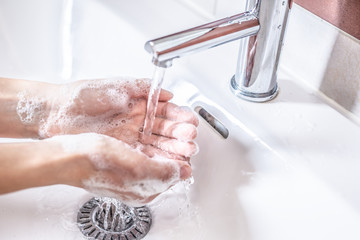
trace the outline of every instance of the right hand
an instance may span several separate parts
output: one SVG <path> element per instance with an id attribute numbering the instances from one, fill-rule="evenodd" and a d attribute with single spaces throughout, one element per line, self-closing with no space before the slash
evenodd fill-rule
<path id="1" fill-rule="evenodd" d="M 148 93 L 150 88 L 150 81 L 146 79 L 138 79 L 116 78 L 112 79 L 101 79 L 77 81 L 66 85 L 59 85 L 62 87 L 54 92 L 55 97 L 53 101 L 49 117 L 42 122 L 41 133 L 43 138 L 59 135 L 74 134 L 93 132 L 110 136 L 118 139 L 136 148 L 139 143 L 153 146 L 159 149 L 159 153 L 165 154 L 172 158 L 183 159 L 187 159 L 196 153 L 197 147 L 193 141 L 197 134 L 196 128 L 199 123 L 197 118 L 191 110 L 180 107 L 172 103 L 168 102 L 173 96 L 170 92 L 163 90 L 161 91 L 155 120 L 153 130 L 153 134 L 149 137 L 143 138 L 142 130 L 144 123 Z"/>

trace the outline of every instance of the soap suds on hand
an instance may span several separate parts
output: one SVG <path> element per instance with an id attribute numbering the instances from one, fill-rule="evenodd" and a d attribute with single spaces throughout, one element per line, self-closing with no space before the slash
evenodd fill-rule
<path id="1" fill-rule="evenodd" d="M 47 120 L 42 123 L 39 130 L 39 135 L 44 138 L 62 134 L 67 134 L 69 129 L 73 129 L 72 133 L 81 133 L 81 129 L 86 129 L 86 132 L 106 133 L 112 129 L 118 128 L 122 125 L 127 124 L 132 120 L 130 116 L 127 116 L 141 96 L 147 96 L 148 89 L 150 82 L 148 79 L 139 79 L 125 77 L 121 78 L 103 79 L 81 82 L 73 89 L 69 89 L 68 85 L 61 87 L 65 89 L 60 92 L 72 93 L 67 100 L 61 103 L 61 106 L 53 107 Z M 126 136 L 126 130 L 124 136 L 131 138 L 133 134 Z M 129 139 L 129 143 L 136 139 Z M 120 113 L 122 117 L 119 117 Z"/>
<path id="2" fill-rule="evenodd" d="M 37 97 L 32 97 L 27 91 L 23 91 L 17 94 L 19 99 L 16 110 L 18 115 L 20 119 L 23 124 L 28 125 L 35 124 L 43 120 L 42 118 L 44 114 L 45 108 L 45 99 Z"/>
<path id="3" fill-rule="evenodd" d="M 140 206 L 145 204 L 148 199 L 165 191 L 180 181 L 180 165 L 174 160 L 160 156 L 148 157 L 142 153 L 140 144 L 135 149 L 125 143 L 121 142 L 114 138 L 107 136 L 94 133 L 84 133 L 76 135 L 63 135 L 50 138 L 44 141 L 55 141 L 61 144 L 64 152 L 86 155 L 97 170 L 95 174 L 82 181 L 83 187 L 87 190 L 100 196 L 114 197 L 132 206 Z M 140 177 L 131 175 L 122 176 L 124 173 L 121 168 L 123 163 L 125 165 L 134 160 L 131 154 L 138 154 L 146 157 L 147 164 L 138 166 L 139 162 L 129 163 L 134 164 L 133 168 L 139 168 L 135 171 L 141 171 Z M 165 180 L 146 169 L 152 163 L 158 168 L 171 171 L 171 175 Z M 105 145 L 111 146 L 116 148 L 107 147 L 108 152 L 102 154 L 97 150 L 105 147 Z M 114 161 L 114 156 L 118 153 L 122 152 L 118 159 Z M 115 178 L 109 177 L 118 171 L 118 175 Z M 112 174 L 108 175 L 109 171 Z"/>

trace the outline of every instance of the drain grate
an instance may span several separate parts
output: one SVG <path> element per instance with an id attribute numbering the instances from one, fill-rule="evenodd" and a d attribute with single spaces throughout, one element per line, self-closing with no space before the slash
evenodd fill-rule
<path id="1" fill-rule="evenodd" d="M 137 240 L 142 238 L 147 234 L 150 229 L 151 223 L 151 215 L 150 210 L 146 206 L 133 208 L 116 200 L 116 199 L 104 197 L 105 198 L 92 198 L 79 209 L 77 220 L 80 230 L 88 239 L 99 240 Z"/>

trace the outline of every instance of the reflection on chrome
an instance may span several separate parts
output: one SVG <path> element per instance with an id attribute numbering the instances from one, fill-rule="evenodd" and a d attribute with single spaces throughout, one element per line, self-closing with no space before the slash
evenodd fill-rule
<path id="1" fill-rule="evenodd" d="M 154 64 L 158 66 L 166 68 L 172 66 L 172 60 L 188 54 L 197 52 L 221 45 L 228 42 L 241 39 L 237 67 L 235 74 L 231 80 L 231 87 L 234 93 L 238 96 L 249 101 L 262 102 L 273 99 L 277 94 L 278 90 L 276 78 L 276 74 L 289 11 L 292 5 L 292 0 L 247 0 L 247 4 L 245 12 L 186 30 L 149 41 L 145 43 L 145 49 L 152 55 Z"/>

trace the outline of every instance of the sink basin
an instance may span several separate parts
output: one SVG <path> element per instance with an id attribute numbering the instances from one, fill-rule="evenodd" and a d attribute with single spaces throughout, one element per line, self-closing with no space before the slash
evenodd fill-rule
<path id="1" fill-rule="evenodd" d="M 280 66 L 279 76 L 280 94 L 274 101 L 261 104 L 246 102 L 236 98 L 230 91 L 229 82 L 235 69 L 238 42 L 235 42 L 175 61 L 173 67 L 167 70 L 164 87 L 175 93 L 173 101 L 181 105 L 187 105 L 194 109 L 204 109 L 230 133 L 226 139 L 218 133 L 214 127 L 201 117 L 197 142 L 201 150 L 192 160 L 194 184 L 180 183 L 160 196 L 149 205 L 153 216 L 153 226 L 144 240 L 182 239 L 291 240 L 301 239 L 316 240 L 360 239 L 360 151 L 358 144 L 360 137 L 360 128 L 337 111 L 316 92 L 304 85 L 299 78 Z M 165 33 L 169 33 L 206 21 L 175 1 L 161 0 L 120 3 L 114 0 L 81 2 L 73 1 L 34 2 L 21 10 L 23 20 L 28 21 L 26 26 L 17 25 L 12 13 L 18 9 L 19 3 L 13 1 L 0 3 L 1 23 L 8 28 L 0 28 L 0 49 L 6 49 L 0 58 L 0 75 L 57 82 L 79 79 L 126 75 L 151 77 L 153 67 L 143 47 L 145 41 Z M 28 239 L 70 240 L 83 238 L 76 225 L 77 210 L 93 196 L 84 190 L 62 185 L 30 189 L 0 196 L 0 237 L 7 240 Z M 35 19 L 30 14 L 43 13 L 42 8 L 50 11 L 43 15 L 37 14 Z M 40 46 L 48 38 L 47 46 L 51 51 Z M 47 28 L 52 24 L 58 24 L 63 28 Z M 31 27 L 36 33 L 25 29 Z M 75 14 L 69 15 L 69 9 Z M 31 61 L 35 53 L 35 61 Z M 70 21 L 73 25 L 66 25 Z"/>

